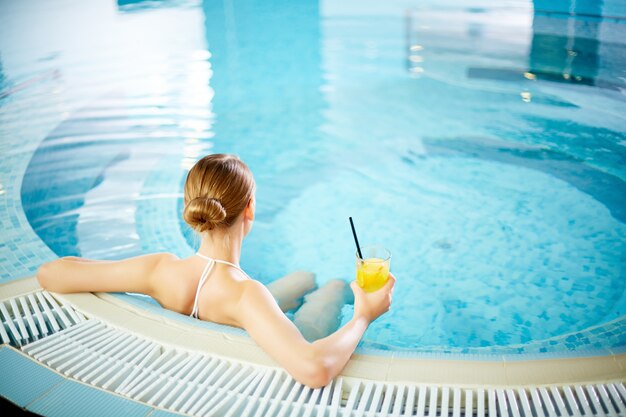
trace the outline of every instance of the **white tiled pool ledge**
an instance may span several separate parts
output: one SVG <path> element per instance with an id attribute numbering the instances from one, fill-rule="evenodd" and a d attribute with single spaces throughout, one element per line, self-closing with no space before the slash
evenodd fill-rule
<path id="1" fill-rule="evenodd" d="M 442 357 L 437 359 L 416 357 L 406 358 L 390 352 L 388 356 L 354 354 L 341 375 L 349 385 L 352 379 L 396 383 L 407 383 L 437 385 L 462 388 L 539 386 L 554 384 L 587 384 L 626 381 L 626 354 L 610 354 L 599 356 L 508 361 L 504 356 L 498 360 L 458 360 Z M 183 349 L 261 367 L 278 368 L 277 364 L 243 331 L 229 333 L 168 318 L 139 308 L 109 294 L 80 293 L 76 294 L 54 294 L 55 298 L 69 305 L 84 316 L 120 330 L 174 349 Z M 35 278 L 30 278 L 10 282 L 0 286 L 0 301 L 41 290 Z"/>

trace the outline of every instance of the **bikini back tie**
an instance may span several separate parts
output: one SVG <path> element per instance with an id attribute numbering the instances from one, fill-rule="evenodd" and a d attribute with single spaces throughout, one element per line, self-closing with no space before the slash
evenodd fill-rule
<path id="1" fill-rule="evenodd" d="M 205 267 L 200 277 L 194 300 L 194 303 L 192 311 L 190 315 L 191 317 L 198 318 L 199 307 L 198 304 L 198 300 L 201 288 L 207 280 L 209 275 L 213 268 L 216 263 L 219 263 L 231 266 L 237 269 L 249 278 L 249 276 L 238 266 L 234 264 L 227 261 L 211 258 L 197 252 L 194 254 L 209 261 Z"/>

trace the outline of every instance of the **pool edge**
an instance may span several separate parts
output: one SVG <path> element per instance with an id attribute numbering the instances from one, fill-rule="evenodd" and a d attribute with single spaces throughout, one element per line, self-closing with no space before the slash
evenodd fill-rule
<path id="1" fill-rule="evenodd" d="M 438 358 L 404 358 L 391 355 L 387 357 L 355 353 L 339 376 L 348 378 L 381 381 L 392 383 L 410 383 L 467 387 L 514 387 L 562 384 L 579 384 L 604 383 L 614 381 L 626 381 L 626 354 L 610 354 L 602 356 L 539 359 L 508 361 L 503 357 L 499 360 L 466 360 Z M 74 294 L 54 294 L 58 298 L 67 302 L 86 316 L 98 319 L 110 325 L 151 339 L 172 347 L 207 353 L 220 357 L 249 363 L 258 366 L 279 368 L 278 364 L 274 361 L 248 336 L 231 334 L 182 323 L 141 309 L 105 293 L 78 293 Z M 35 277 L 15 280 L 0 286 L 0 300 L 33 292 L 40 288 Z"/>

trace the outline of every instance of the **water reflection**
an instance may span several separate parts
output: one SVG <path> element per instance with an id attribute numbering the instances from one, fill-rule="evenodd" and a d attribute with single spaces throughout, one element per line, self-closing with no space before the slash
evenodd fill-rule
<path id="1" fill-rule="evenodd" d="M 526 68 L 481 67 L 471 66 L 467 68 L 467 77 L 471 79 L 488 79 L 500 81 L 520 81 L 523 77 L 530 80 L 536 79 L 554 82 L 586 85 L 618 90 L 626 86 L 623 76 L 624 60 L 624 46 L 617 40 L 625 31 L 619 18 L 603 19 L 603 2 L 577 2 L 572 0 L 559 3 L 559 8 L 555 10 L 555 5 L 543 0 L 535 0 L 532 18 L 532 37 L 530 43 Z M 613 41 L 607 34 L 608 30 L 615 33 Z M 523 101 L 529 101 L 525 96 Z"/>
<path id="2" fill-rule="evenodd" d="M 54 63 L 64 74 L 64 85 L 55 96 L 67 103 L 58 123 L 38 145 L 23 176 L 21 194 L 24 211 L 33 228 L 47 245 L 60 256 L 77 255 L 102 259 L 113 259 L 137 255 L 146 249 L 138 236 L 142 229 L 142 202 L 155 198 L 178 199 L 178 178 L 183 176 L 186 168 L 201 155 L 210 152 L 214 117 L 210 107 L 214 92 L 210 86 L 212 72 L 201 26 L 202 14 L 200 8 L 167 11 L 167 16 L 159 11 L 139 13 L 130 21 L 119 13 L 114 3 L 80 3 L 80 13 L 100 12 L 98 23 L 107 29 L 85 39 L 78 49 L 72 49 L 73 34 L 85 32 L 93 22 L 80 19 L 51 19 L 50 24 L 72 29 L 58 32 L 62 49 Z M 51 93 L 34 88 L 25 88 L 25 92 L 46 105 L 50 112 L 58 110 L 49 102 Z M 175 185 L 172 189 L 151 186 L 160 172 L 173 178 Z M 36 85 L 49 71 L 19 81 L 26 86 Z M 38 56 L 49 56 L 46 44 L 42 43 Z M 164 1 L 162 5 L 175 6 L 180 4 Z M 148 2 L 135 2 L 145 6 Z M 172 215 L 174 226 L 178 222 Z"/>
<path id="3" fill-rule="evenodd" d="M 581 19 L 574 17 L 564 18 L 542 10 L 546 9 L 544 0 L 534 0 L 533 35 L 529 57 L 529 71 L 541 79 L 558 82 L 573 83 L 589 85 L 596 85 L 596 78 L 598 74 L 600 37 L 601 18 Z M 568 10 L 575 15 L 579 12 L 602 17 L 602 0 L 596 2 L 587 2 L 584 9 L 574 1 L 565 2 Z"/>
<path id="4" fill-rule="evenodd" d="M 118 11 L 123 12 L 132 12 L 146 10 L 150 10 L 165 7 L 170 7 L 179 5 L 180 2 L 169 0 L 117 0 Z"/>

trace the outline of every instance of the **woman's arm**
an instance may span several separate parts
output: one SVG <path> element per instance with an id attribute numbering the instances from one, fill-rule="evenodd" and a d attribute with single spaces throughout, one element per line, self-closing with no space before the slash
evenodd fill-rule
<path id="1" fill-rule="evenodd" d="M 354 305 L 354 314 L 351 320 L 335 332 L 324 338 L 319 339 L 311 343 L 315 351 L 315 356 L 321 360 L 327 376 L 326 385 L 343 370 L 357 346 L 369 324 L 381 315 L 388 311 L 390 307 L 396 278 L 390 273 L 388 280 L 383 287 L 376 291 L 367 294 L 354 280 L 349 284 L 355 296 Z"/>
<path id="2" fill-rule="evenodd" d="M 297 380 L 303 384 L 313 387 L 323 386 L 327 378 L 323 365 L 314 354 L 314 350 L 309 342 L 302 335 L 293 322 L 286 317 L 266 286 L 258 281 L 250 280 L 243 283 L 244 287 L 236 309 L 236 320 L 249 334 L 265 352 L 282 366 Z"/>
<path id="3" fill-rule="evenodd" d="M 302 335 L 294 324 L 283 313 L 267 288 L 258 281 L 247 281 L 237 308 L 238 320 L 241 325 L 259 345 L 263 349 L 298 381 L 312 388 L 318 388 L 327 385 L 346 365 L 369 323 L 388 310 L 391 300 L 391 294 L 395 280 L 390 274 L 389 282 L 380 290 L 373 293 L 366 293 L 352 281 L 351 287 L 355 293 L 355 314 L 351 320 L 331 335 L 310 343 Z"/>
<path id="4" fill-rule="evenodd" d="M 177 257 L 168 253 L 158 253 L 156 254 L 143 255 L 119 261 L 99 261 L 73 257 L 65 257 L 43 264 L 39 269 L 36 275 L 40 284 L 44 289 L 60 293 L 83 292 L 136 292 L 150 295 L 152 291 L 150 280 L 153 271 L 162 260 Z"/>

